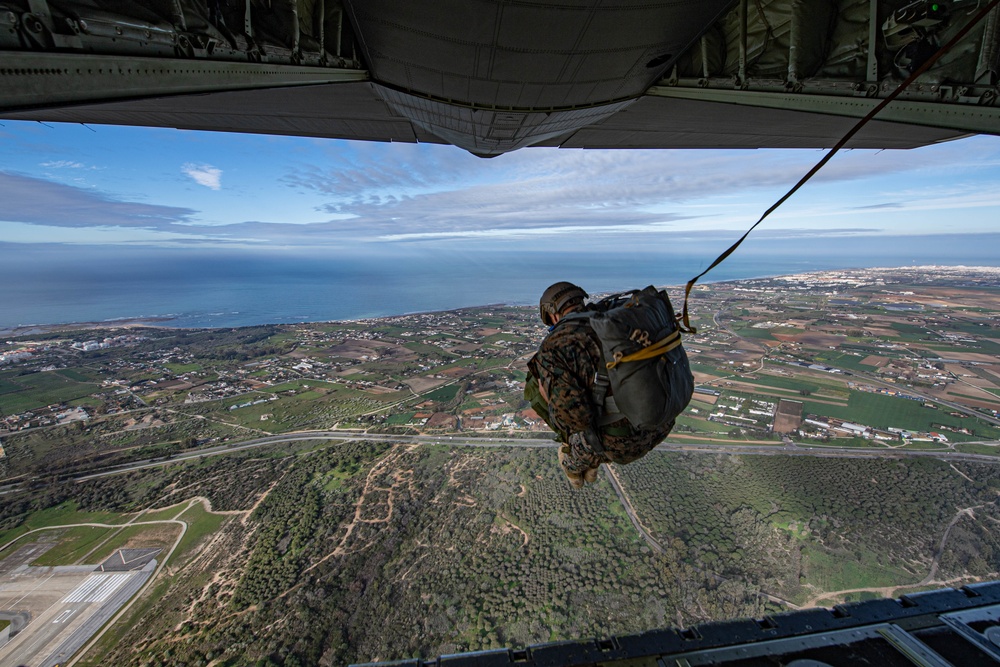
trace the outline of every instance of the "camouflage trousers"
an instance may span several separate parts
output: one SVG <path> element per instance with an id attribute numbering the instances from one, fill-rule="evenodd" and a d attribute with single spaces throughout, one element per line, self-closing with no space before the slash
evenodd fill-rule
<path id="1" fill-rule="evenodd" d="M 650 451 L 668 435 L 674 426 L 674 421 L 662 428 L 651 431 L 638 431 L 628 428 L 628 423 L 622 420 L 609 426 L 608 431 L 602 431 L 601 437 L 604 453 L 594 452 L 585 439 L 578 434 L 570 435 L 569 442 L 562 445 L 563 452 L 567 455 L 562 463 L 564 468 L 568 473 L 579 474 L 596 467 L 603 463 L 613 463 L 627 464 L 640 458 Z M 623 435 L 624 431 L 628 431 L 628 435 Z"/>

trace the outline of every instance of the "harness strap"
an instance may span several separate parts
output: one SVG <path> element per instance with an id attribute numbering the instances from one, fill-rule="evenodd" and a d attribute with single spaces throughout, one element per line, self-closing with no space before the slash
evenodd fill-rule
<path id="1" fill-rule="evenodd" d="M 665 354 L 681 345 L 681 331 L 678 329 L 659 341 L 653 344 L 643 348 L 636 352 L 628 355 L 624 355 L 620 352 L 615 353 L 614 360 L 605 364 L 608 370 L 614 369 L 621 363 L 651 359 Z"/>

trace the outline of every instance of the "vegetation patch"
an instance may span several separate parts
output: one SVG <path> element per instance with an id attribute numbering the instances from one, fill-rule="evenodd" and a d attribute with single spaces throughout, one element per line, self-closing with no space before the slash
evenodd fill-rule
<path id="1" fill-rule="evenodd" d="M 22 385 L 25 389 L 7 394 L 4 399 L 3 414 L 15 414 L 54 404 L 63 403 L 87 396 L 98 387 L 94 384 L 76 382 L 53 372 L 41 372 L 17 377 L 17 384 Z"/>
<path id="2" fill-rule="evenodd" d="M 18 527 L 0 533 L 0 546 L 31 530 L 83 523 L 95 523 L 118 524 L 124 523 L 124 519 L 120 514 L 100 511 L 92 512 L 78 511 L 76 501 L 67 501 L 57 506 L 49 507 L 35 512 L 26 517 Z"/>
<path id="3" fill-rule="evenodd" d="M 72 565 L 77 563 L 105 538 L 118 529 L 103 528 L 88 526 L 80 526 L 67 529 L 58 537 L 60 543 L 55 547 L 48 550 L 31 564 L 37 566 L 51 566 Z M 87 559 L 94 563 L 101 562 Z"/>
<path id="4" fill-rule="evenodd" d="M 444 403 L 454 399 L 461 387 L 458 383 L 441 387 L 423 396 L 426 399 Z"/>

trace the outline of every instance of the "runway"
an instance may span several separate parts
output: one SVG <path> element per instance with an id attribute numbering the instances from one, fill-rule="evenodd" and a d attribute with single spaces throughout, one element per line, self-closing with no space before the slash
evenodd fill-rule
<path id="1" fill-rule="evenodd" d="M 29 615 L 29 621 L 0 651 L 0 667 L 53 667 L 63 663 L 87 641 L 135 594 L 154 572 L 157 562 L 151 559 L 141 570 L 118 572 L 95 571 L 95 566 L 30 567 L 22 563 L 0 576 L 0 609 L 9 613 L 21 611 Z"/>

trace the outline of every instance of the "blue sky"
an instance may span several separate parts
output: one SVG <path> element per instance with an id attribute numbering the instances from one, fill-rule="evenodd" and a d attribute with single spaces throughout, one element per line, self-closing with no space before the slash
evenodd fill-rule
<path id="1" fill-rule="evenodd" d="M 674 238 L 704 235 L 718 239 L 721 247 L 751 223 L 823 155 L 815 150 L 697 151 L 602 151 L 526 149 L 485 161 L 449 146 L 389 144 L 137 128 L 1 121 L 0 126 L 0 242 L 92 246 L 142 246 L 185 249 L 342 251 L 358 255 L 413 249 L 545 248 L 596 250 L 609 243 L 651 246 Z M 758 230 L 765 235 L 807 238 L 850 235 L 951 234 L 996 232 L 1000 209 L 1000 137 L 975 137 L 909 151 L 844 151 Z"/>

